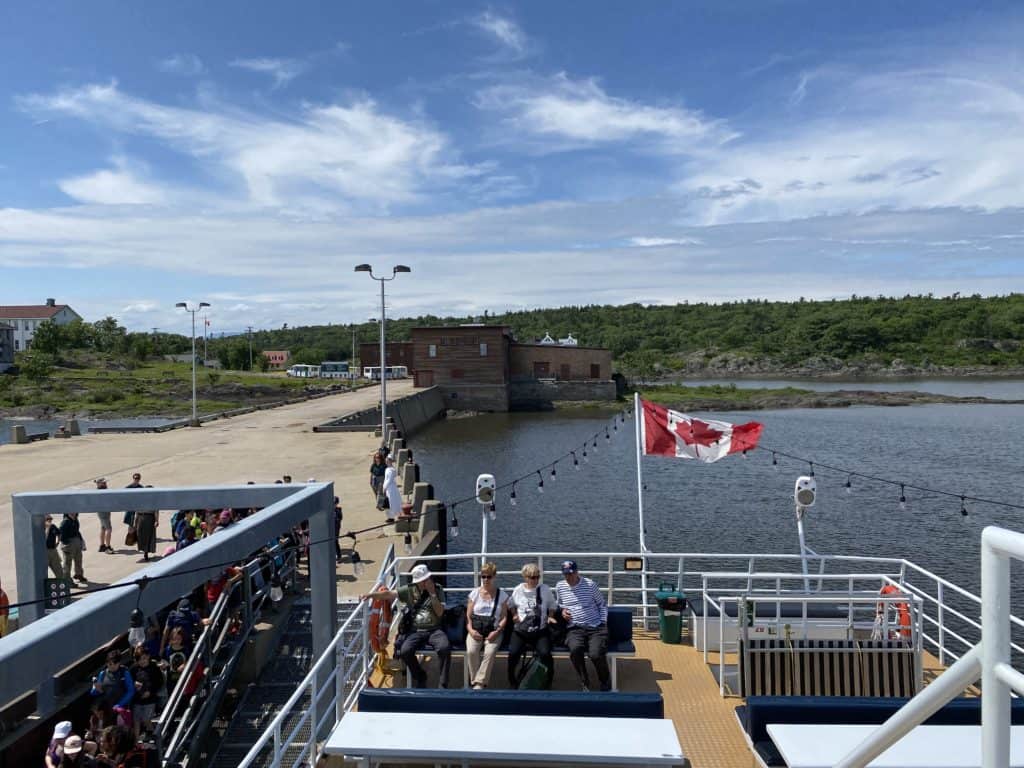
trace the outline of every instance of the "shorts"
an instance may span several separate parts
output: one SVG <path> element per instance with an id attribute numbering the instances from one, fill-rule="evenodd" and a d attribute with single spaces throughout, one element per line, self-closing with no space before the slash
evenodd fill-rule
<path id="1" fill-rule="evenodd" d="M 98 512 L 97 516 L 99 520 L 101 530 L 112 530 L 111 516 L 111 512 L 108 511 L 104 512 Z"/>
<path id="2" fill-rule="evenodd" d="M 152 721 L 155 716 L 156 703 L 151 703 L 149 704 L 138 704 L 133 707 L 133 715 L 135 720 L 142 722 Z"/>

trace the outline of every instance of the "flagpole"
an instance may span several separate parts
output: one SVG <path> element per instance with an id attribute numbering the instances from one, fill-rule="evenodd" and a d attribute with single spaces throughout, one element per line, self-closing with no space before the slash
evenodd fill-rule
<path id="1" fill-rule="evenodd" d="M 637 482 L 638 513 L 639 519 L 639 537 L 643 568 L 641 572 L 642 605 L 644 628 L 647 628 L 648 615 L 647 568 L 646 556 L 647 550 L 645 535 L 645 529 L 643 499 L 642 460 L 643 449 L 642 440 L 642 408 L 639 393 L 635 392 L 634 399 Z"/>

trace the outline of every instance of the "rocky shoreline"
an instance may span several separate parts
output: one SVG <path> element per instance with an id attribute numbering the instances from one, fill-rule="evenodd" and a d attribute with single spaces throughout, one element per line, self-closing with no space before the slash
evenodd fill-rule
<path id="1" fill-rule="evenodd" d="M 695 389 L 692 397 L 674 387 L 661 393 L 656 386 L 642 391 L 642 395 L 677 410 L 724 411 L 789 409 L 800 408 L 840 408 L 858 406 L 906 406 L 932 404 L 990 404 L 995 405 L 1024 404 L 1024 400 L 1007 400 L 973 396 L 966 397 L 911 391 L 897 391 L 893 392 L 852 389 L 848 390 L 812 391 L 795 389 L 773 390 L 736 390 L 745 394 L 740 398 L 730 395 L 717 396 Z"/>

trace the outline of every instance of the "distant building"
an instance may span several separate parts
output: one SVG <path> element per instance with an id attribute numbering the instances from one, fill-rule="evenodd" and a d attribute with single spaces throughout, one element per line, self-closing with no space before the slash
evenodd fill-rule
<path id="1" fill-rule="evenodd" d="M 271 370 L 280 370 L 287 367 L 291 358 L 290 351 L 286 350 L 264 350 L 261 354 L 267 359 Z"/>
<path id="2" fill-rule="evenodd" d="M 386 342 L 386 362 L 388 366 L 405 366 L 412 376 L 415 371 L 415 356 L 414 343 L 410 341 L 398 341 L 394 342 Z M 361 343 L 359 349 L 359 362 L 361 368 L 380 366 L 379 343 Z"/>
<path id="3" fill-rule="evenodd" d="M 577 339 L 570 336 L 557 342 L 549 336 L 534 343 L 522 344 L 514 341 L 510 327 L 469 324 L 457 326 L 413 328 L 412 335 L 416 365 L 414 378 L 416 387 L 438 386 L 450 408 L 464 410 L 506 411 L 512 408 L 547 408 L 554 400 L 613 400 L 616 393 L 611 377 L 611 351 L 601 348 L 580 346 Z"/>
<path id="4" fill-rule="evenodd" d="M 14 359 L 14 328 L 9 324 L 4 322 L 0 322 L 0 373 L 4 372 L 13 365 Z"/>
<path id="5" fill-rule="evenodd" d="M 64 325 L 76 320 L 82 320 L 81 316 L 65 304 L 56 304 L 55 299 L 49 298 L 44 305 L 0 306 L 0 323 L 5 323 L 13 327 L 13 343 L 15 352 L 29 350 L 36 330 L 41 323 L 51 321 L 59 325 Z"/>

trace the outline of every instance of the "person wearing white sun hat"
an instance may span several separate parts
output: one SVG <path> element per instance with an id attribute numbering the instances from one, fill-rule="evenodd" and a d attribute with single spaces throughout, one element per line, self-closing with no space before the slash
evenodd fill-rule
<path id="1" fill-rule="evenodd" d="M 73 727 L 71 721 L 61 721 L 55 726 L 52 738 L 48 746 L 44 759 L 44 765 L 48 768 L 56 768 L 60 765 L 64 752 L 64 745 L 67 738 L 71 734 Z"/>
<path id="2" fill-rule="evenodd" d="M 411 585 L 400 587 L 396 590 L 383 590 L 361 595 L 360 600 L 373 599 L 391 601 L 397 598 L 403 602 L 411 614 L 411 627 L 399 649 L 398 654 L 410 669 L 414 687 L 425 688 L 427 677 L 415 653 L 429 643 L 437 653 L 440 663 L 440 687 L 448 688 L 451 654 L 451 648 L 447 635 L 442 627 L 445 606 L 442 588 L 435 583 L 427 565 L 418 564 L 410 571 Z"/>

